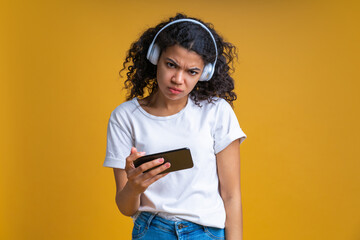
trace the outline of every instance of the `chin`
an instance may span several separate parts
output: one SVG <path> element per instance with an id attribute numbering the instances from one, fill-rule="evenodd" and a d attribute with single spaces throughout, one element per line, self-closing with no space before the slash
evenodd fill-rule
<path id="1" fill-rule="evenodd" d="M 179 100 L 185 97 L 183 96 L 167 96 L 168 99 L 176 101 L 177 100 Z"/>
<path id="2" fill-rule="evenodd" d="M 176 101 L 176 100 L 180 100 L 186 97 L 187 97 L 187 95 L 183 93 L 175 95 L 171 94 L 165 96 L 168 98 L 168 99 Z"/>

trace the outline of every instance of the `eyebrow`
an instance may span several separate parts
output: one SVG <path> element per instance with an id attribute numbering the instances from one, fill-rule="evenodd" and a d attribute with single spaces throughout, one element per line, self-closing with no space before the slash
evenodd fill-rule
<path id="1" fill-rule="evenodd" d="M 166 58 L 166 60 L 170 61 L 175 65 L 178 67 L 179 67 L 179 64 L 174 60 L 170 58 Z M 189 70 L 196 70 L 200 71 L 202 70 L 196 67 L 192 68 L 187 69 Z"/>

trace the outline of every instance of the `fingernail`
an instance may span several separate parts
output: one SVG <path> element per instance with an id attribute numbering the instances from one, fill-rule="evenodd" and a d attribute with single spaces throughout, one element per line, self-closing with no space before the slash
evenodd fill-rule
<path id="1" fill-rule="evenodd" d="M 145 152 L 139 152 L 140 155 L 143 156 L 145 155 Z"/>
<path id="2" fill-rule="evenodd" d="M 165 159 L 161 158 L 158 160 L 160 163 L 164 162 L 164 160 Z"/>
<path id="3" fill-rule="evenodd" d="M 171 165 L 168 161 L 165 165 L 168 169 Z"/>

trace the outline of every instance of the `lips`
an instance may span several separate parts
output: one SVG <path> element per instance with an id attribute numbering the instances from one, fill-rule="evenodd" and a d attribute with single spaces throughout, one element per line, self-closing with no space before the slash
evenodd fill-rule
<path id="1" fill-rule="evenodd" d="M 182 90 L 177 88 L 169 87 L 170 92 L 173 94 L 179 94 L 184 91 Z"/>

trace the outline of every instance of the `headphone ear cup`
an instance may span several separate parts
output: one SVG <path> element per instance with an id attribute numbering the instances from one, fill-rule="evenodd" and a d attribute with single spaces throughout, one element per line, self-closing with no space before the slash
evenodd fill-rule
<path id="1" fill-rule="evenodd" d="M 211 79 L 213 72 L 213 65 L 210 63 L 208 63 L 204 68 L 199 80 L 200 81 L 209 81 Z"/>
<path id="2" fill-rule="evenodd" d="M 150 53 L 149 54 L 148 59 L 153 65 L 157 65 L 159 59 L 160 51 L 160 47 L 156 44 L 154 44 L 150 50 L 149 48 Z"/>

